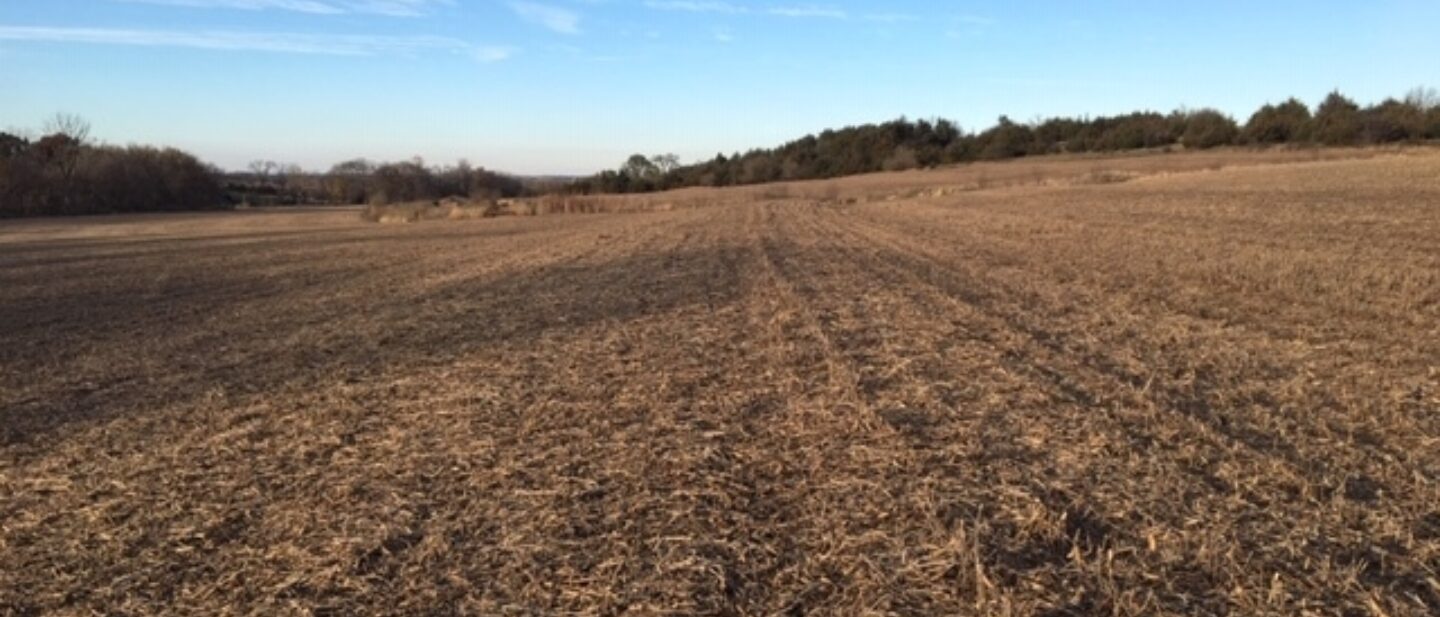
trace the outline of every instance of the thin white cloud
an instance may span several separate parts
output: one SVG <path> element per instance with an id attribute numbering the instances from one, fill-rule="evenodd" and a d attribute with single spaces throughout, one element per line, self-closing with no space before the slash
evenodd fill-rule
<path id="1" fill-rule="evenodd" d="M 214 30 L 190 31 L 96 28 L 8 26 L 0 25 L 0 40 L 156 47 L 172 47 L 228 51 L 248 51 L 347 56 L 371 56 L 387 54 L 411 54 L 440 51 L 468 55 L 480 62 L 495 62 L 509 58 L 516 51 L 512 48 L 495 46 L 477 46 L 458 39 L 434 36 L 325 35 L 273 32 L 218 31 Z"/>
<path id="2" fill-rule="evenodd" d="M 713 33 L 713 39 L 717 42 L 724 44 L 730 43 L 734 41 L 734 36 L 728 29 L 718 28 Z"/>
<path id="3" fill-rule="evenodd" d="M 453 0 L 349 0 L 342 3 L 347 6 L 354 12 L 367 13 L 400 17 L 411 17 L 429 14 L 438 6 L 454 6 Z"/>
<path id="4" fill-rule="evenodd" d="M 646 0 L 645 6 L 655 10 L 703 13 L 717 13 L 740 14 L 749 12 L 748 8 L 726 2 L 698 0 Z"/>
<path id="5" fill-rule="evenodd" d="M 863 18 L 868 21 L 880 23 L 897 23 L 918 21 L 920 18 L 916 15 L 905 13 L 879 13 L 875 14 L 866 14 Z"/>
<path id="6" fill-rule="evenodd" d="M 517 51 L 515 48 L 503 46 L 480 46 L 472 49 L 471 54 L 476 61 L 483 63 L 491 63 L 503 61 L 512 57 Z"/>
<path id="7" fill-rule="evenodd" d="M 802 6 L 784 6 L 772 7 L 766 10 L 768 14 L 777 16 L 797 18 L 814 18 L 847 19 L 848 15 L 845 11 L 835 8 L 810 5 Z"/>
<path id="8" fill-rule="evenodd" d="M 834 7 L 810 4 L 800 5 L 777 5 L 759 8 L 717 0 L 646 0 L 643 6 L 655 10 L 700 13 L 744 15 L 764 15 L 793 18 L 849 19 L 849 15 L 846 11 Z"/>
<path id="9" fill-rule="evenodd" d="M 579 33 L 580 15 L 574 11 L 559 7 L 531 2 L 511 2 L 509 6 L 522 20 L 534 23 L 558 33 L 571 35 Z"/>
<path id="10" fill-rule="evenodd" d="M 563 54 L 577 61 L 592 63 L 617 63 L 632 60 L 638 57 L 634 55 L 629 56 L 616 54 L 600 53 L 579 46 L 567 44 L 554 44 L 547 46 L 546 50 L 559 54 Z M 599 1 L 597 0 L 577 0 L 581 1 Z"/>
<path id="11" fill-rule="evenodd" d="M 252 10 L 279 10 L 321 15 L 334 15 L 356 13 L 403 17 L 414 17 L 428 14 L 440 6 L 454 6 L 454 0 L 119 0 L 125 2 L 196 8 Z"/>
<path id="12" fill-rule="evenodd" d="M 341 14 L 344 10 L 331 4 L 317 0 L 121 0 L 128 3 L 161 5 L 194 8 L 215 8 L 249 10 L 264 10 L 273 9 L 315 14 Z"/>
<path id="13" fill-rule="evenodd" d="M 983 36 L 997 21 L 993 18 L 977 15 L 956 15 L 951 18 L 952 25 L 944 31 L 945 36 L 954 39 L 963 39 Z"/>

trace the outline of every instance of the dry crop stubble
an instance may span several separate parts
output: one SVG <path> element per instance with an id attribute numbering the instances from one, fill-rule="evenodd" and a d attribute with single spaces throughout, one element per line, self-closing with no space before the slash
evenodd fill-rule
<path id="1" fill-rule="evenodd" d="M 1105 167 L 1140 174 L 1122 183 L 1048 182 L 961 192 L 922 190 L 896 200 L 852 199 L 901 186 L 959 184 L 961 171 L 837 181 L 838 199 L 820 199 L 825 186 L 705 193 L 707 206 L 666 211 L 366 225 L 352 212 L 247 213 L 36 222 L 0 229 L 0 318 L 6 343 L 0 353 L 0 612 L 294 614 L 1353 614 L 1430 615 L 1440 608 L 1440 224 L 1440 157 L 1426 152 L 1344 159 L 1329 151 L 1312 162 L 1283 154 L 1212 172 L 1210 159 L 1112 159 Z M 1029 168 L 985 167 L 988 179 L 1092 172 L 1093 161 L 1055 161 Z"/>

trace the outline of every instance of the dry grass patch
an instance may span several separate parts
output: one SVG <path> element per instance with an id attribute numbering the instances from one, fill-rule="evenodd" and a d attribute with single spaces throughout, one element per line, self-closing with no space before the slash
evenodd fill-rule
<path id="1" fill-rule="evenodd" d="M 361 220 L 383 224 L 396 223 L 411 223 L 428 220 L 467 220 L 518 215 L 513 200 L 487 200 L 473 201 L 448 199 L 434 202 L 422 202 L 366 206 L 360 213 Z"/>

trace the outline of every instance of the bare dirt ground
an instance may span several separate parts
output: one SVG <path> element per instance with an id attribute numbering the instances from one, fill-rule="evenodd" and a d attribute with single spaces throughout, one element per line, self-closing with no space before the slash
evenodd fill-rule
<path id="1" fill-rule="evenodd" d="M 845 184 L 840 199 L 766 198 L 747 188 L 709 206 L 657 212 L 368 225 L 352 211 L 256 212 L 14 222 L 0 226 L 0 613 L 8 614 L 991 615 L 1433 615 L 1440 611 L 1440 154 L 1411 153 L 1141 177 L 1124 182 L 906 193 L 899 199 L 846 199 L 883 184 Z"/>

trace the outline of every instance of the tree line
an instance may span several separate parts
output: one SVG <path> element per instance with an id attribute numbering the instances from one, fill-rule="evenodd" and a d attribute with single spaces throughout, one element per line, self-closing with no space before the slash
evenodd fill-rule
<path id="1" fill-rule="evenodd" d="M 1058 153 L 1107 152 L 1154 148 L 1205 149 L 1233 145 L 1311 145 L 1350 146 L 1440 139 L 1440 98 L 1433 89 L 1417 88 L 1406 95 L 1363 107 L 1335 91 L 1313 109 L 1295 98 L 1261 107 L 1243 125 L 1214 109 L 1143 112 L 1095 118 L 1051 118 L 1022 124 L 1002 115 L 995 125 L 979 132 L 966 132 L 951 120 L 898 120 L 821 132 L 782 145 L 685 165 L 674 154 L 629 157 L 620 168 L 572 181 L 526 180 L 460 162 L 450 166 L 428 166 L 420 159 L 379 163 L 360 158 L 339 163 L 326 172 L 308 172 L 296 166 L 256 160 L 246 171 L 226 173 L 174 148 L 92 144 L 89 124 L 75 115 L 56 114 L 38 140 L 0 131 L 0 217 L 213 209 L 241 205 L 340 204 L 383 204 L 457 197 L 488 199 L 559 191 L 582 194 L 643 192 L 693 186 L 726 186 L 788 180 L 820 179 L 854 174 Z"/>
<path id="2" fill-rule="evenodd" d="M 77 116 L 59 113 L 44 124 L 43 137 L 33 139 L 10 132 L 0 132 L 0 217 L 125 213 L 148 211 L 221 209 L 249 205 L 348 204 L 384 204 L 458 197 L 487 200 L 555 189 L 543 180 L 527 180 L 477 167 L 463 160 L 452 166 L 426 166 L 422 160 L 378 163 L 359 158 L 339 163 L 326 172 L 307 172 L 297 165 L 263 161 L 252 162 L 245 171 L 227 173 L 177 149 L 142 146 L 115 146 L 92 143 L 89 123 Z"/>
<path id="3" fill-rule="evenodd" d="M 76 115 L 59 114 L 46 123 L 45 136 L 34 140 L 7 132 L 0 132 L 0 217 L 136 212 L 140 211 L 213 209 L 224 206 L 224 196 L 219 179 L 219 170 L 204 164 L 190 154 L 171 148 L 97 145 L 89 142 L 90 125 Z"/>
<path id="4" fill-rule="evenodd" d="M 408 161 L 378 163 L 361 158 L 338 163 L 325 173 L 306 172 L 297 165 L 263 161 L 253 161 L 246 171 L 226 174 L 225 188 L 232 202 L 253 205 L 338 204 L 367 204 L 378 205 L 456 197 L 487 199 L 518 196 L 536 189 L 520 178 L 472 166 L 464 159 L 452 166 L 427 166 L 419 157 Z"/>
<path id="5" fill-rule="evenodd" d="M 1338 92 L 1332 92 L 1313 110 L 1296 98 L 1261 107 L 1243 124 L 1215 109 L 1179 110 L 1166 114 L 1147 111 L 1115 116 L 1088 118 L 1051 118 L 1022 124 L 1002 115 L 994 126 L 979 132 L 966 132 L 950 120 L 900 120 L 824 131 L 769 149 L 758 149 L 681 166 L 674 155 L 631 156 L 621 167 L 576 180 L 566 190 L 580 194 L 644 192 L 694 186 L 728 186 L 788 180 L 819 179 L 870 172 L 893 171 L 985 160 L 997 160 L 1047 154 L 1101 152 L 1161 148 L 1209 149 L 1224 146 L 1312 145 L 1353 146 L 1440 139 L 1440 98 L 1433 89 L 1417 88 L 1401 99 L 1390 98 L 1364 108 Z"/>

